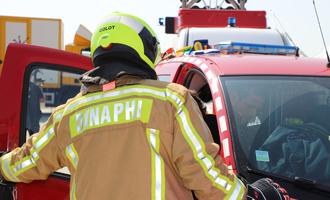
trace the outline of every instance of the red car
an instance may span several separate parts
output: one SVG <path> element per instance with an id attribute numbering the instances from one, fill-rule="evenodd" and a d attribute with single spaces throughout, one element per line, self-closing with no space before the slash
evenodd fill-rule
<path id="1" fill-rule="evenodd" d="M 258 45 L 239 43 L 226 43 L 226 54 L 222 54 L 214 50 L 203 50 L 198 53 L 193 52 L 187 55 L 164 60 L 155 68 L 161 80 L 179 83 L 196 92 L 204 105 L 204 118 L 207 123 L 215 141 L 222 147 L 220 153 L 228 167 L 248 182 L 253 182 L 262 177 L 270 177 L 287 189 L 292 197 L 298 199 L 330 199 L 330 125 L 330 69 L 326 60 L 302 57 L 297 57 L 298 49 L 294 47 Z M 250 54 L 241 52 L 248 50 Z"/>
<path id="2" fill-rule="evenodd" d="M 330 184 L 329 143 L 329 132 L 330 128 L 328 119 L 330 103 L 330 71 L 325 60 L 298 57 L 291 55 L 222 54 L 211 52 L 211 54 L 182 56 L 162 61 L 156 68 L 160 79 L 175 82 L 182 84 L 195 91 L 205 107 L 205 113 L 204 118 L 213 134 L 214 140 L 221 145 L 220 153 L 226 163 L 236 174 L 250 182 L 266 176 L 272 178 L 286 188 L 292 197 L 300 199 L 329 199 Z M 35 83 L 43 93 L 47 93 L 46 88 L 40 80 L 53 73 L 54 77 L 47 77 L 49 82 L 56 80 L 58 89 L 53 99 L 55 103 L 47 104 L 47 95 L 44 101 L 37 100 L 39 107 L 40 117 L 36 119 L 40 126 L 45 121 L 54 107 L 77 93 L 80 88 L 79 84 L 68 82 L 68 77 L 74 77 L 92 68 L 90 58 L 58 50 L 34 46 L 11 44 L 7 50 L 5 59 L 0 78 L 0 114 L 0 151 L 6 151 L 11 150 L 24 143 L 28 134 L 32 134 L 29 130 L 29 117 L 28 107 L 30 106 L 32 89 L 31 84 Z M 15 199 L 31 199 L 35 200 L 48 199 L 69 199 L 69 175 L 66 169 L 62 169 L 43 181 L 35 181 L 29 184 L 19 183 L 13 186 Z M 0 195 L 5 194 L 6 186 L 0 185 Z"/>

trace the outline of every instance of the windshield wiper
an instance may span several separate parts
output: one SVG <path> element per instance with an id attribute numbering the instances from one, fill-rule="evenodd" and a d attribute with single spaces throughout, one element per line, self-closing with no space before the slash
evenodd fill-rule
<path id="1" fill-rule="evenodd" d="M 309 188 L 307 189 L 314 188 L 316 185 L 317 181 L 308 179 L 301 177 L 296 177 L 298 176 L 294 177 L 294 183 L 304 188 Z"/>
<path id="2" fill-rule="evenodd" d="M 253 173 L 259 175 L 264 175 L 262 176 L 268 175 L 268 174 L 262 171 L 254 169 L 249 166 L 246 166 L 246 171 L 249 173 Z"/>
<path id="3" fill-rule="evenodd" d="M 329 185 L 323 185 L 322 183 L 318 183 L 318 181 L 308 179 L 301 177 L 294 177 L 293 181 L 294 183 L 295 184 L 305 189 L 317 189 L 317 190 L 326 192 L 329 196 L 330 190 L 330 189 Z"/>

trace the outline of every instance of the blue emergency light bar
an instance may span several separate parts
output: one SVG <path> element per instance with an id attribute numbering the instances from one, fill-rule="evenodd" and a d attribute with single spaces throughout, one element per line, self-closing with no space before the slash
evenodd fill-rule
<path id="1" fill-rule="evenodd" d="M 220 50 L 216 49 L 208 49 L 204 50 L 199 50 L 190 52 L 189 55 L 196 55 L 211 54 L 219 54 L 220 52 Z"/>
<path id="2" fill-rule="evenodd" d="M 265 44 L 244 43 L 243 43 L 227 41 L 229 42 L 222 42 L 218 44 L 214 45 L 214 48 L 219 50 L 221 54 L 222 53 L 247 53 L 262 54 L 283 55 L 294 55 L 298 56 L 299 54 L 298 55 L 299 48 L 294 46 L 271 45 Z"/>

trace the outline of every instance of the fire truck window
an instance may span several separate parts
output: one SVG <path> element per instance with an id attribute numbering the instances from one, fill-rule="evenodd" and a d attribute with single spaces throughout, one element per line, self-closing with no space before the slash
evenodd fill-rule
<path id="1" fill-rule="evenodd" d="M 229 120 L 231 128 L 235 151 L 243 152 L 246 157 L 248 167 L 269 173 L 290 178 L 299 177 L 314 181 L 318 183 L 329 183 L 330 179 L 330 123 L 329 119 L 330 113 L 330 85 L 329 78 L 325 77 L 299 77 L 289 76 L 285 77 L 279 76 L 274 77 L 252 76 L 238 76 L 234 77 L 222 77 L 224 87 L 229 116 Z M 238 162 L 244 162 L 239 159 Z"/>
<path id="2" fill-rule="evenodd" d="M 80 89 L 79 74 L 77 74 L 55 70 L 45 69 L 39 68 L 35 68 L 30 74 L 28 87 L 25 123 L 26 137 L 38 132 L 40 128 L 47 120 L 56 107 L 60 105 L 65 103 L 68 99 L 73 97 L 79 93 Z M 61 172 L 67 172 L 67 169 L 62 169 Z"/>

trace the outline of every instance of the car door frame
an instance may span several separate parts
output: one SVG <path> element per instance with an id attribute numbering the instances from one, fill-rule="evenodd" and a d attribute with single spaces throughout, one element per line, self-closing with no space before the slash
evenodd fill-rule
<path id="1" fill-rule="evenodd" d="M 219 129 L 219 135 L 221 147 L 220 151 L 220 155 L 223 159 L 224 162 L 233 173 L 237 173 L 236 167 L 235 156 L 233 149 L 231 134 L 229 126 L 229 120 L 225 104 L 225 100 L 223 92 L 222 85 L 220 81 L 220 77 L 221 73 L 220 68 L 213 60 L 207 57 L 201 56 L 182 56 L 162 61 L 159 65 L 162 66 L 162 71 L 156 73 L 160 73 L 166 74 L 166 72 L 173 74 L 175 74 L 172 82 L 174 82 L 183 85 L 186 77 L 189 73 L 190 69 L 196 68 L 194 69 L 201 71 L 204 75 L 210 87 L 214 104 L 214 114 L 216 114 L 217 122 Z M 167 65 L 174 63 L 180 63 L 180 67 L 174 73 L 172 66 L 167 69 Z"/>
<path id="2" fill-rule="evenodd" d="M 39 64 L 47 66 L 51 69 L 68 69 L 64 71 L 83 72 L 92 69 L 91 59 L 87 57 L 55 49 L 31 45 L 17 44 L 9 44 L 7 50 L 0 78 L 0 93 L 6 94 L 6 98 L 0 98 L 0 109 L 2 113 L 0 120 L 0 142 L 7 142 L 0 144 L 1 150 L 8 151 L 20 146 L 25 140 L 25 125 L 27 93 L 29 80 L 29 76 L 32 70 L 32 66 Z M 17 183 L 13 193 L 16 199 L 30 199 L 36 200 L 47 199 L 51 200 L 60 199 L 69 199 L 69 184 L 70 176 L 59 173 L 53 173 L 46 181 L 34 181 L 28 184 L 22 183 Z"/>

